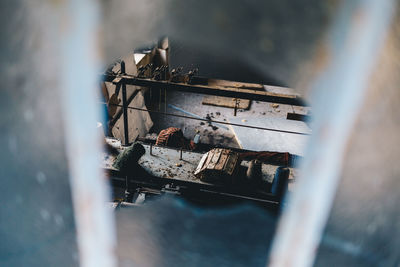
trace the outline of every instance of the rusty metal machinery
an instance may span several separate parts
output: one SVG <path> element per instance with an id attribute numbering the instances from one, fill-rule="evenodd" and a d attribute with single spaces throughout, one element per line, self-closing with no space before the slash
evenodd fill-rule
<path id="1" fill-rule="evenodd" d="M 222 183 L 232 183 L 234 178 L 238 173 L 239 168 L 240 164 L 239 154 L 228 149 L 218 148 L 211 150 L 204 154 L 194 174 L 198 177 L 203 181 L 207 182 Z"/>

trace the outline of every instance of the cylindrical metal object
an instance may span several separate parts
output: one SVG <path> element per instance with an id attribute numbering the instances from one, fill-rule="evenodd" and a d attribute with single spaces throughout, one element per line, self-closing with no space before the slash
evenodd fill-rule
<path id="1" fill-rule="evenodd" d="M 261 179 L 261 162 L 257 160 L 254 160 L 250 161 L 246 174 L 247 179 L 248 179 L 252 181 L 256 181 Z"/>
<path id="2" fill-rule="evenodd" d="M 279 200 L 281 200 L 287 188 L 290 171 L 289 168 L 285 167 L 278 167 L 276 171 L 274 179 L 271 188 L 270 192 L 276 196 Z"/>

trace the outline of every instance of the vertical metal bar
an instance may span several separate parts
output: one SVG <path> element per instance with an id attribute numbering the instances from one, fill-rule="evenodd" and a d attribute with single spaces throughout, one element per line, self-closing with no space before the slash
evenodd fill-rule
<path id="1" fill-rule="evenodd" d="M 234 114 L 235 117 L 237 114 L 238 103 L 238 99 L 236 97 L 235 99 Z"/>
<path id="2" fill-rule="evenodd" d="M 123 112 L 124 132 L 124 138 L 123 145 L 127 146 L 129 144 L 129 140 L 128 121 L 127 100 L 126 89 L 126 85 L 123 79 L 121 80 L 122 94 L 122 98 Z M 126 70 L 125 69 L 125 62 L 123 61 L 121 61 L 121 73 L 124 74 L 125 74 Z"/>
<path id="3" fill-rule="evenodd" d="M 178 159 L 182 160 L 183 158 L 183 152 L 181 148 L 180 151 L 180 158 Z"/>
<path id="4" fill-rule="evenodd" d="M 116 246 L 114 220 L 111 210 L 106 207 L 106 201 L 111 200 L 110 191 L 99 167 L 102 139 L 100 132 L 95 128 L 96 121 L 100 121 L 101 113 L 98 103 L 100 96 L 98 85 L 98 69 L 101 64 L 100 53 L 92 53 L 100 50 L 97 33 L 99 29 L 100 9 L 98 1 L 90 0 L 71 0 L 58 2 L 57 6 L 47 1 L 55 10 L 59 10 L 61 14 L 54 13 L 69 27 L 63 27 L 64 24 L 60 23 L 58 31 L 60 35 L 60 75 L 62 89 L 60 97 L 62 102 L 66 146 L 70 177 L 70 182 L 74 208 L 74 214 L 77 231 L 77 241 L 79 249 L 80 266 L 116 266 L 116 260 L 115 256 Z"/>
<path id="5" fill-rule="evenodd" d="M 161 111 L 161 102 L 162 94 L 162 90 L 160 87 L 159 92 L 159 102 L 158 111 Z"/>
<path id="6" fill-rule="evenodd" d="M 166 114 L 167 110 L 167 91 L 165 87 L 164 92 L 164 111 Z"/>
<path id="7" fill-rule="evenodd" d="M 316 253 L 334 198 L 340 178 L 342 162 L 351 131 L 361 106 L 371 72 L 376 60 L 393 14 L 394 0 L 367 0 L 365 1 L 344 1 L 342 5 L 330 35 L 329 43 L 331 59 L 319 80 L 317 80 L 312 95 L 312 104 L 314 117 L 313 132 L 304 157 L 301 164 L 301 172 L 294 192 L 289 199 L 289 203 L 280 220 L 272 247 L 268 266 L 281 267 L 303 267 L 312 266 Z"/>

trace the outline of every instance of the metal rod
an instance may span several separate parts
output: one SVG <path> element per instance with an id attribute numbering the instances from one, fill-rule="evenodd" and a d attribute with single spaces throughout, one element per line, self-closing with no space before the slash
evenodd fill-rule
<path id="1" fill-rule="evenodd" d="M 153 147 L 153 145 L 154 144 L 150 143 L 150 155 L 153 155 L 152 151 Z"/>
<path id="2" fill-rule="evenodd" d="M 296 189 L 289 198 L 289 202 L 280 219 L 271 249 L 268 266 L 279 267 L 304 267 L 313 266 L 318 246 L 324 231 L 342 174 L 342 167 L 352 132 L 361 108 L 366 102 L 364 98 L 370 85 L 370 76 L 376 73 L 377 59 L 381 56 L 382 46 L 389 28 L 396 0 L 381 0 L 379 1 L 342 1 L 337 18 L 329 35 L 333 37 L 325 44 L 330 47 L 331 58 L 321 70 L 321 74 L 311 95 L 314 110 L 313 135 L 308 143 L 307 152 L 302 161 Z M 361 13 L 363 18 L 361 23 L 359 19 Z"/>
<path id="3" fill-rule="evenodd" d="M 195 118 L 204 119 L 204 118 L 196 114 L 189 112 L 178 107 L 174 105 L 170 104 L 168 104 L 168 106 L 183 113 L 187 114 Z M 222 128 L 227 129 L 225 130 L 229 130 L 229 128 L 225 126 L 220 124 L 215 124 Z M 211 119 L 208 119 L 208 123 L 209 121 L 211 125 L 215 125 L 211 123 Z"/>
<path id="4" fill-rule="evenodd" d="M 180 151 L 180 158 L 178 159 L 182 160 L 183 158 L 183 152 L 181 148 Z"/>
<path id="5" fill-rule="evenodd" d="M 129 109 L 144 111 L 152 113 L 155 113 L 167 116 L 172 116 L 187 119 L 197 120 L 200 121 L 209 122 L 217 124 L 222 124 L 241 127 L 270 131 L 286 133 L 292 134 L 307 135 L 311 135 L 311 133 L 306 133 L 290 131 L 274 129 L 270 128 L 260 127 L 255 126 L 247 125 L 232 123 L 221 121 L 217 121 L 199 118 L 192 117 L 188 116 L 169 113 L 152 110 L 145 109 L 134 107 L 126 107 Z M 116 106 L 120 106 L 122 105 L 114 104 L 109 104 L 112 105 Z M 101 102 L 101 104 L 105 104 L 107 103 Z"/>
<path id="6" fill-rule="evenodd" d="M 61 70 L 54 79 L 55 83 L 54 91 L 58 87 L 63 89 L 58 91 L 62 110 L 62 131 L 66 142 L 59 148 L 64 147 L 68 162 L 68 170 L 74 213 L 65 218 L 68 223 L 67 229 L 75 228 L 70 237 L 77 243 L 79 250 L 79 261 L 75 264 L 83 267 L 92 266 L 117 266 L 116 229 L 114 223 L 115 217 L 105 204 L 110 200 L 110 191 L 103 172 L 99 167 L 101 162 L 99 156 L 102 150 L 102 146 L 99 131 L 90 125 L 100 119 L 100 110 L 97 105 L 98 93 L 98 71 L 101 60 L 102 42 L 98 40 L 97 34 L 101 26 L 101 7 L 99 2 L 88 0 L 80 1 L 65 1 L 57 8 L 50 1 L 43 1 L 41 7 L 55 12 L 50 20 L 48 26 L 42 27 L 43 39 L 37 43 L 40 45 L 52 40 L 52 49 L 58 53 L 57 61 Z M 70 243 L 62 231 L 56 240 L 69 247 Z M 42 200 L 50 199 L 57 191 L 46 193 L 38 198 Z M 72 200 L 61 198 L 57 205 L 63 207 Z M 63 27 L 61 32 L 57 17 L 61 17 L 68 27 Z M 28 26 L 35 29 L 42 26 L 34 25 L 41 20 L 32 20 L 33 24 Z M 46 79 L 43 70 L 38 70 L 38 75 Z M 73 217 L 75 221 L 74 226 L 70 225 L 69 219 Z M 50 231 L 45 239 L 56 236 Z M 33 47 L 26 51 L 32 51 L 38 49 Z M 35 248 L 45 243 L 36 243 Z M 62 181 L 62 186 L 66 185 L 67 181 Z M 70 265 L 68 260 L 62 265 Z M 56 59 L 49 59 L 49 64 Z M 21 21 L 21 27 L 26 22 Z M 78 82 L 73 82 L 71 76 Z M 48 206 L 43 203 L 43 209 Z M 34 9 L 33 5 L 27 9 Z M 39 56 L 45 52 L 38 52 Z M 47 245 L 41 248 L 46 250 Z M 59 258 L 58 254 L 53 259 Z M 90 51 L 98 51 L 91 54 Z M 49 170 L 54 168 L 49 166 Z M 49 251 L 54 251 L 51 247 Z"/>
<path id="7" fill-rule="evenodd" d="M 126 85 L 124 81 L 122 79 L 121 83 L 122 82 L 121 86 L 122 88 L 122 100 L 123 104 L 122 105 L 123 109 L 124 125 L 124 141 L 123 145 L 127 145 L 129 144 L 129 140 L 128 121 L 127 102 L 126 89 Z M 123 61 L 121 61 L 121 73 L 125 73 L 125 62 Z"/>
<path id="8" fill-rule="evenodd" d="M 168 178 L 162 178 L 154 176 L 151 180 L 140 178 L 142 177 L 128 177 L 131 179 L 128 180 L 130 187 L 128 188 L 136 188 L 138 184 L 142 187 L 150 188 L 154 187 L 159 188 L 171 183 L 182 188 L 191 188 L 199 192 L 207 192 L 214 193 L 219 195 L 223 195 L 235 197 L 243 199 L 255 200 L 259 202 L 268 203 L 275 205 L 279 205 L 279 200 L 273 195 L 269 193 L 248 192 L 244 196 L 240 188 L 223 188 L 217 185 L 197 183 L 184 180 Z M 112 184 L 123 186 L 125 180 L 123 175 L 118 171 L 113 169 L 109 169 L 105 168 L 104 171 L 106 173 L 110 176 Z"/>
<path id="9" fill-rule="evenodd" d="M 235 101 L 234 112 L 234 116 L 238 115 L 237 114 L 238 103 L 238 99 L 236 97 Z"/>
<path id="10" fill-rule="evenodd" d="M 113 117 L 109 125 L 110 129 L 114 126 L 116 122 L 120 119 L 121 115 L 123 115 L 123 109 L 120 109 Z M 137 90 L 128 98 L 127 103 L 126 105 L 129 106 L 130 104 L 136 96 L 140 90 Z"/>
<path id="11" fill-rule="evenodd" d="M 164 89 L 164 112 L 167 112 L 167 91 L 168 90 Z"/>

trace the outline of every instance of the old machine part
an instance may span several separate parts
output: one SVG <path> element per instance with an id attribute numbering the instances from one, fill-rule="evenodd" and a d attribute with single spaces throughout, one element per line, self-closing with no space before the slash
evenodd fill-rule
<path id="1" fill-rule="evenodd" d="M 204 154 L 197 167 L 195 171 L 195 175 L 201 180 L 205 182 L 222 183 L 231 183 L 234 177 L 238 172 L 239 167 L 240 163 L 239 154 L 229 149 L 217 148 L 211 150 L 205 154 Z"/>
<path id="2" fill-rule="evenodd" d="M 289 172 L 288 168 L 280 167 L 276 170 L 275 177 L 272 184 L 263 179 L 264 175 L 261 172 L 262 162 L 255 159 L 249 162 L 249 167 L 246 174 L 246 164 L 241 165 L 241 160 L 238 153 L 228 149 L 217 148 L 209 151 L 205 154 L 200 156 L 198 165 L 192 179 L 182 179 L 178 177 L 161 177 L 144 171 L 145 169 L 134 161 L 130 160 L 128 165 L 134 164 L 137 170 L 132 172 L 124 172 L 119 168 L 110 168 L 106 170 L 114 188 L 115 200 L 131 203 L 136 205 L 144 203 L 163 195 L 170 195 L 176 197 L 180 197 L 201 205 L 229 205 L 234 203 L 247 202 L 252 202 L 274 211 L 279 212 L 283 194 L 286 188 L 288 182 Z M 132 152 L 135 159 L 139 158 L 142 153 L 139 145 L 133 146 L 124 150 L 130 151 L 127 158 L 130 159 Z M 126 153 L 120 153 L 120 157 L 126 158 Z M 123 190 L 125 190 L 125 194 L 123 197 Z M 193 179 L 195 175 L 198 179 Z"/>
<path id="3" fill-rule="evenodd" d="M 156 145 L 160 146 L 160 145 L 173 147 L 187 149 L 193 149 L 195 146 L 193 142 L 185 138 L 181 129 L 173 127 L 169 127 L 169 128 L 162 130 L 159 134 L 156 141 Z"/>
<path id="4" fill-rule="evenodd" d="M 200 205 L 221 205 L 233 203 L 239 203 L 244 201 L 256 204 L 266 208 L 273 212 L 280 212 L 283 198 L 288 183 L 289 169 L 284 167 L 279 167 L 276 171 L 274 180 L 271 186 L 266 190 L 259 190 L 243 186 L 232 186 L 225 184 L 201 183 L 185 180 L 180 180 L 168 178 L 154 177 L 128 176 L 128 178 L 119 171 L 110 169 L 105 170 L 109 177 L 114 188 L 125 188 L 125 194 L 129 192 L 122 201 L 136 204 L 141 204 L 166 194 L 184 198 Z"/>

